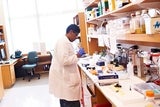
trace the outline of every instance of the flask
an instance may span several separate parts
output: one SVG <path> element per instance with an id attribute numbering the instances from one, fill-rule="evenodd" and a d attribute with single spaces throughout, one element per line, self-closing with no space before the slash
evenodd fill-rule
<path id="1" fill-rule="evenodd" d="M 145 107 L 155 107 L 156 105 L 154 99 L 154 91 L 152 90 L 146 90 L 145 93 Z"/>

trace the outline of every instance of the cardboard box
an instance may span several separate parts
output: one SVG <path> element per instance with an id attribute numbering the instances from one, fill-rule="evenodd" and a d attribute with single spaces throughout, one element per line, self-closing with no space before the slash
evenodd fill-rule
<path id="1" fill-rule="evenodd" d="M 145 21 L 146 30 L 146 34 L 155 34 L 160 33 L 160 17 L 156 18 L 146 18 Z"/>

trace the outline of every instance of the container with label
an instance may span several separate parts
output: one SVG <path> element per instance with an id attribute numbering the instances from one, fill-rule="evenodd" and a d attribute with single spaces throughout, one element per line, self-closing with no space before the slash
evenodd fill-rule
<path id="1" fill-rule="evenodd" d="M 146 18 L 145 21 L 146 30 L 146 34 L 156 34 L 160 33 L 160 17 L 156 17 L 158 18 Z"/>
<path id="2" fill-rule="evenodd" d="M 108 0 L 109 7 L 109 11 L 111 11 L 115 10 L 115 0 Z"/>
<path id="3" fill-rule="evenodd" d="M 145 95 L 145 107 L 156 107 L 155 104 L 156 106 L 154 99 L 154 91 L 152 90 L 146 90 Z"/>

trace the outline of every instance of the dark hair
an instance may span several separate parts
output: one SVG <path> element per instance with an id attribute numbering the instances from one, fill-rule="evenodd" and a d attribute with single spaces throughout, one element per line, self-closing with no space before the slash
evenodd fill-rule
<path id="1" fill-rule="evenodd" d="M 72 24 L 68 26 L 66 30 L 66 33 L 69 33 L 70 30 L 72 30 L 76 33 L 80 33 L 80 29 L 79 26 L 76 25 L 76 24 Z"/>

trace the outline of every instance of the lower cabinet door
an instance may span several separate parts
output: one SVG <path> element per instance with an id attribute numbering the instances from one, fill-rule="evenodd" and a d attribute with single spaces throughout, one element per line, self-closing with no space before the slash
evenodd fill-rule
<path id="1" fill-rule="evenodd" d="M 2 70 L 3 84 L 5 89 L 8 88 L 10 88 L 15 82 L 15 77 L 14 66 L 12 65 L 2 65 L 1 70 Z M 13 66 L 13 67 L 12 68 L 12 66 Z"/>
<path id="2" fill-rule="evenodd" d="M 0 99 L 1 101 L 4 95 L 4 90 L 2 77 L 2 72 L 0 67 Z"/>

